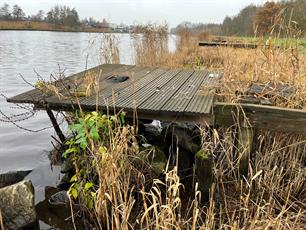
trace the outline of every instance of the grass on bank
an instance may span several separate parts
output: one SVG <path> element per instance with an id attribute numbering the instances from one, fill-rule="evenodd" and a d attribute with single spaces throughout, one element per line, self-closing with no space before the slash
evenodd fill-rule
<path id="1" fill-rule="evenodd" d="M 73 184 L 69 191 L 73 200 L 81 204 L 85 227 L 93 229 L 303 229 L 306 223 L 306 173 L 305 169 L 306 155 L 306 137 L 302 135 L 261 131 L 256 136 L 257 147 L 253 157 L 253 162 L 249 164 L 249 176 L 241 179 L 237 173 L 239 166 L 234 155 L 236 134 L 238 127 L 212 129 L 208 127 L 201 127 L 202 151 L 213 158 L 213 181 L 208 202 L 204 202 L 197 184 L 193 184 L 192 193 L 186 196 L 186 188 L 179 177 L 177 165 L 168 164 L 161 178 L 156 176 L 149 161 L 152 152 L 141 149 L 136 127 L 131 124 L 121 124 L 120 113 L 114 117 L 97 112 L 91 113 L 80 113 L 71 129 L 76 133 L 68 144 L 70 150 L 66 153 L 72 158 L 75 174 L 71 179 Z M 234 103 L 240 100 L 240 96 L 253 81 L 280 83 L 288 83 L 296 88 L 294 95 L 285 100 L 275 100 L 278 106 L 294 108 L 303 108 L 306 103 L 306 61 L 305 54 L 293 46 L 286 49 L 277 49 L 272 46 L 262 49 L 251 50 L 227 48 L 205 48 L 196 46 L 199 38 L 186 34 L 178 40 L 177 49 L 173 54 L 164 49 L 166 36 L 161 35 L 160 28 L 150 26 L 144 38 L 135 38 L 136 64 L 165 66 L 171 68 L 186 68 L 218 70 L 224 72 L 224 77 L 219 87 L 218 99 Z M 93 76 L 92 82 L 99 82 L 98 78 Z M 115 49 L 111 46 L 110 52 Z"/>
<path id="2" fill-rule="evenodd" d="M 102 28 L 94 28 L 74 27 L 59 25 L 45 22 L 25 21 L 8 21 L 0 20 L 0 30 L 24 30 L 45 31 L 52 31 L 73 32 L 101 32 L 99 33 L 111 32 L 110 30 Z"/>
<path id="3" fill-rule="evenodd" d="M 306 47 L 306 38 L 301 37 L 297 38 L 293 38 L 287 37 L 289 38 L 273 37 L 246 37 L 226 36 L 206 36 L 202 37 L 200 33 L 197 37 L 199 38 L 199 41 L 210 41 L 234 43 L 259 44 L 257 45 L 270 45 L 277 46 L 282 48 L 286 48 L 290 47 L 297 46 L 299 50 L 305 51 Z"/>

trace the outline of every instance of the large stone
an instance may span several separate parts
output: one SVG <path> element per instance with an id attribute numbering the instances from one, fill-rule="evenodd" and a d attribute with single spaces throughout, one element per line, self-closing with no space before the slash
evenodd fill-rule
<path id="1" fill-rule="evenodd" d="M 0 211 L 1 209 L 5 229 L 19 229 L 30 225 L 36 222 L 37 217 L 35 209 L 34 196 L 34 188 L 31 181 L 22 181 L 18 183 L 10 186 L 8 186 L 0 189 Z"/>

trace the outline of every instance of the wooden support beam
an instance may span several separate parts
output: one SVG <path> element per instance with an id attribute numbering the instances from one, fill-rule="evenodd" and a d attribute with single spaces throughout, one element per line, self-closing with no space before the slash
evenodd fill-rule
<path id="1" fill-rule="evenodd" d="M 198 45 L 201 46 L 209 46 L 216 47 L 221 46 L 237 48 L 243 48 L 256 49 L 257 47 L 261 47 L 261 45 L 251 43 L 247 43 L 229 42 L 223 42 L 205 41 L 200 41 Z"/>
<path id="2" fill-rule="evenodd" d="M 66 138 L 62 132 L 52 111 L 50 108 L 47 107 L 45 108 L 48 115 L 55 130 L 57 134 L 57 135 L 62 143 L 64 143 L 66 140 Z"/>
<path id="3" fill-rule="evenodd" d="M 250 127 L 264 130 L 268 130 L 284 132 L 301 134 L 306 135 L 306 110 L 289 109 L 272 106 L 268 106 L 251 104 L 243 104 L 221 103 L 219 102 L 214 104 L 213 112 L 215 116 L 215 125 L 229 127 L 235 124 L 243 122 L 244 116 L 238 115 L 242 113 L 248 118 L 248 120 Z"/>
<path id="4" fill-rule="evenodd" d="M 252 148 L 253 144 L 253 132 L 252 128 L 247 126 L 242 125 L 238 127 L 238 130 L 236 142 L 235 156 L 237 157 L 238 163 L 239 175 L 247 177 Z"/>
<path id="5" fill-rule="evenodd" d="M 201 192 L 202 196 L 205 202 L 209 199 L 209 193 L 211 186 L 213 182 L 213 161 L 212 156 L 206 153 L 202 150 L 201 150 L 196 153 L 195 158 L 195 180 L 198 184 L 199 191 Z"/>

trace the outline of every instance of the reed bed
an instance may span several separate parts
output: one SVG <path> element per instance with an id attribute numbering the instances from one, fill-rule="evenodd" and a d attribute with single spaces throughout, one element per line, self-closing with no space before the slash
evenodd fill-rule
<path id="1" fill-rule="evenodd" d="M 78 173 L 78 192 L 77 198 L 80 204 L 88 204 L 83 207 L 86 226 L 93 229 L 293 229 L 304 229 L 306 222 L 306 137 L 302 135 L 257 131 L 255 141 L 256 149 L 249 164 L 249 174 L 243 178 L 238 174 L 239 164 L 235 155 L 236 142 L 235 136 L 239 128 L 238 124 L 226 129 L 220 128 L 200 127 L 202 142 L 202 148 L 213 160 L 213 183 L 210 189 L 208 202 L 203 197 L 197 183 L 193 183 L 191 194 L 186 195 L 186 188 L 178 172 L 178 159 L 173 167 L 169 161 L 162 175 L 157 175 L 150 163 L 151 151 L 141 149 L 136 126 L 122 125 L 115 122 L 108 126 L 99 141 L 89 140 L 89 144 L 74 160 L 75 171 L 80 172 L 86 169 L 86 173 Z M 197 46 L 197 37 L 186 32 L 180 34 L 177 50 L 173 53 L 167 52 L 165 33 L 166 27 L 162 28 L 151 25 L 147 28 L 141 28 L 132 35 L 136 52 L 136 63 L 143 65 L 160 65 L 172 68 L 186 68 L 219 70 L 224 73 L 218 94 L 220 100 L 237 102 L 250 84 L 255 81 L 293 85 L 297 91 L 287 100 L 276 101 L 276 105 L 286 107 L 303 109 L 305 105 L 306 79 L 306 55 L 293 46 L 282 49 L 278 49 L 268 44 L 265 48 L 253 50 L 226 48 L 205 48 Z M 94 118 L 114 121 L 109 115 L 98 117 Z M 86 120 L 87 115 L 82 113 L 81 118 Z M 91 129 L 85 128 L 85 133 L 91 133 Z M 89 179 L 96 183 L 87 185 Z M 70 188 L 70 196 L 76 195 Z M 89 193 L 92 201 L 87 203 Z M 178 155 L 181 149 L 177 149 Z"/>

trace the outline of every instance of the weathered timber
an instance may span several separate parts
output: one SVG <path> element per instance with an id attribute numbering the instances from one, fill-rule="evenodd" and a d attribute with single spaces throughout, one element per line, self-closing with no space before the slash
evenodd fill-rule
<path id="1" fill-rule="evenodd" d="M 40 89 L 35 89 L 8 99 L 8 102 L 19 103 L 32 103 L 38 108 L 44 108 L 46 104 L 50 110 L 73 111 L 81 107 L 84 111 L 93 111 L 97 110 L 113 113 L 123 110 L 127 113 L 127 117 L 133 117 L 137 110 L 137 117 L 141 119 L 156 119 L 169 121 L 186 122 L 193 122 L 203 124 L 213 124 L 212 108 L 213 104 L 213 94 L 208 90 L 203 90 L 212 85 L 216 85 L 222 76 L 222 74 L 208 71 L 198 71 L 182 69 L 178 69 L 172 70 L 159 68 L 145 67 L 126 65 L 113 65 L 105 64 L 61 80 L 58 84 L 61 97 L 57 94 L 50 94 Z M 86 86 L 85 79 L 89 74 L 99 78 L 99 90 L 87 96 L 85 93 Z M 83 92 L 82 96 L 77 97 L 76 92 Z"/>
<path id="2" fill-rule="evenodd" d="M 261 45 L 250 43 L 245 43 L 223 42 L 206 41 L 200 41 L 199 44 L 199 46 L 209 46 L 216 47 L 221 46 L 237 48 L 242 48 L 255 49 L 259 47 Z"/>
<path id="3" fill-rule="evenodd" d="M 213 159 L 211 155 L 207 155 L 203 150 L 201 150 L 195 154 L 195 180 L 198 184 L 198 188 L 202 195 L 205 201 L 209 199 L 209 193 L 211 186 L 213 182 Z"/>
<path id="4" fill-rule="evenodd" d="M 47 107 L 45 108 L 47 113 L 54 128 L 61 142 L 63 143 L 67 140 L 66 139 L 61 129 L 60 128 L 54 115 L 50 108 Z"/>
<path id="5" fill-rule="evenodd" d="M 268 106 L 251 104 L 237 104 L 216 102 L 214 106 L 213 110 L 214 116 L 215 114 L 214 124 L 218 126 L 224 126 L 228 127 L 238 123 L 242 122 L 244 118 L 243 113 L 247 117 L 250 127 L 266 130 L 278 131 L 282 132 L 295 133 L 306 134 L 306 110 L 289 109 L 272 106 Z"/>
<path id="6" fill-rule="evenodd" d="M 253 132 L 252 128 L 251 128 L 246 125 L 246 127 L 243 123 L 242 125 L 238 126 L 237 138 L 237 142 L 235 150 L 235 155 L 237 158 L 239 167 L 239 175 L 247 177 L 249 165 L 250 159 L 253 143 Z"/>

